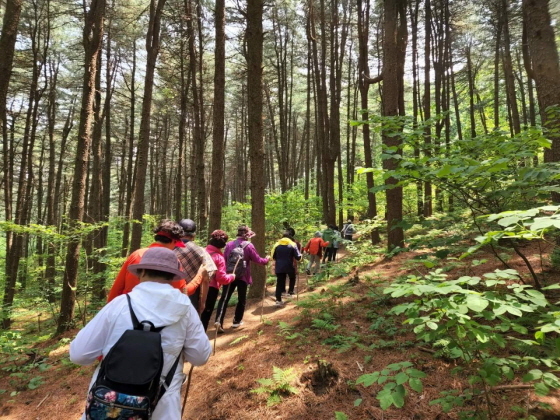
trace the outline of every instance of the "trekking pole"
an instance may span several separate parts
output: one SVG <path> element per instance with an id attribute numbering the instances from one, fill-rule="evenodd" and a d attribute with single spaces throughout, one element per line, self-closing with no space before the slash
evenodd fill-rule
<path id="1" fill-rule="evenodd" d="M 299 271 L 297 271 L 296 274 L 296 283 L 297 287 L 296 302 L 299 302 L 299 288 L 300 290 L 299 283 Z"/>
<path id="2" fill-rule="evenodd" d="M 261 303 L 261 314 L 260 321 L 262 324 L 263 320 L 264 304 L 264 303 L 266 296 L 266 276 L 265 279 L 263 289 L 263 293 Z"/>
<path id="3" fill-rule="evenodd" d="M 219 316 L 217 318 L 214 325 L 215 327 L 215 333 L 214 342 L 213 355 L 215 355 L 216 349 L 216 344 L 218 332 L 221 326 L 221 319 L 224 309 L 226 305 L 227 294 L 229 291 L 229 287 L 231 283 L 223 287 L 222 294 L 224 298 L 223 305 L 219 308 L 220 310 Z"/>
<path id="4" fill-rule="evenodd" d="M 183 418 L 184 412 L 186 405 L 187 400 L 190 388 L 191 381 L 193 369 L 194 369 L 194 365 L 191 365 L 188 375 L 186 391 L 185 390 L 185 395 L 181 412 L 181 419 Z"/>

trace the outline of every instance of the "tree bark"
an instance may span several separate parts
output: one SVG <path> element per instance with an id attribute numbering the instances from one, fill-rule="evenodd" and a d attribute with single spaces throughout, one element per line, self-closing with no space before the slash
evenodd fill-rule
<path id="1" fill-rule="evenodd" d="M 399 109 L 400 97 L 404 92 L 399 92 L 399 76 L 402 72 L 399 56 L 402 50 L 403 39 L 399 39 L 399 24 L 405 0 L 384 0 L 384 26 L 383 49 L 383 88 L 382 109 L 383 117 L 393 118 L 393 123 L 398 127 L 399 123 L 394 119 L 401 113 Z M 386 192 L 387 212 L 387 227 L 388 231 L 387 246 L 389 250 L 404 246 L 404 233 L 401 224 L 403 213 L 403 194 L 402 187 L 396 185 L 399 181 L 391 176 L 386 179 L 385 184 L 388 188 Z M 393 133 L 394 128 L 382 130 L 383 143 L 386 148 L 398 154 L 402 146 L 400 136 Z M 386 158 L 383 162 L 383 170 L 390 171 L 398 168 L 399 162 L 396 158 Z"/>
<path id="2" fill-rule="evenodd" d="M 263 85 L 262 76 L 263 54 L 263 27 L 262 23 L 263 11 L 263 0 L 247 0 L 247 27 L 246 31 L 247 49 L 247 77 L 249 156 L 250 166 L 251 200 L 251 217 L 252 229 L 258 234 L 252 241 L 257 251 L 262 256 L 265 252 L 265 171 L 264 166 L 265 158 L 262 117 L 263 111 Z M 249 292 L 249 297 L 260 297 L 265 286 L 265 266 L 254 265 L 252 268 L 253 284 Z"/>
<path id="3" fill-rule="evenodd" d="M 560 66 L 554 31 L 551 25 L 548 0 L 523 0 L 523 12 L 524 26 L 527 31 L 528 51 L 532 68 L 529 76 L 535 80 L 539 108 L 543 124 L 549 131 L 547 135 L 552 141 L 552 147 L 545 150 L 544 158 L 545 162 L 560 162 L 560 136 L 558 132 L 560 128 L 560 111 L 548 112 L 546 108 L 560 105 Z M 553 194 L 554 201 L 560 201 L 560 194 Z"/>
<path id="4" fill-rule="evenodd" d="M 148 162 L 150 133 L 151 113 L 151 108 L 153 92 L 155 68 L 160 45 L 160 30 L 162 13 L 166 0 L 150 0 L 150 12 L 148 29 L 146 38 L 147 64 L 145 77 L 144 90 L 137 156 L 136 165 L 136 172 L 134 190 L 134 202 L 132 211 L 133 223 L 130 247 L 130 252 L 139 249 L 141 245 L 143 225 L 142 221 L 145 210 L 145 191 Z"/>
<path id="5" fill-rule="evenodd" d="M 212 161 L 209 222 L 209 233 L 220 228 L 221 224 L 224 184 L 225 132 L 224 122 L 225 106 L 225 0 L 216 0 L 215 7 L 215 57 L 214 80 L 213 136 L 212 151 Z"/>
<path id="6" fill-rule="evenodd" d="M 74 169 L 74 177 L 72 187 L 72 198 L 69 216 L 71 228 L 78 229 L 79 225 L 83 218 L 86 188 L 85 184 L 91 143 L 91 129 L 94 117 L 93 110 L 95 91 L 95 82 L 98 62 L 97 57 L 101 49 L 103 34 L 103 23 L 106 4 L 106 0 L 92 0 L 90 7 L 85 16 L 85 25 L 83 33 L 83 44 L 85 52 L 85 63 L 82 99 L 78 140 Z M 61 302 L 60 313 L 57 324 L 56 335 L 61 334 L 72 327 L 75 303 L 80 249 L 80 239 L 73 239 L 68 245 L 66 256 L 65 270 Z"/>

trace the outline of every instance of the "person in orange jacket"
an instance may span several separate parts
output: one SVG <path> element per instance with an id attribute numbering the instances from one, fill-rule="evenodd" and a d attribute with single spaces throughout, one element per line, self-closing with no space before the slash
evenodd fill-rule
<path id="1" fill-rule="evenodd" d="M 155 241 L 148 247 L 139 249 L 131 253 L 121 268 L 111 288 L 107 298 L 107 302 L 111 302 L 116 297 L 129 292 L 140 283 L 137 276 L 128 271 L 128 266 L 139 263 L 146 251 L 151 248 L 158 247 L 163 247 L 172 250 L 176 247 L 183 247 L 184 245 L 180 238 L 183 234 L 183 229 L 175 221 L 164 219 L 153 229 Z M 172 281 L 171 285 L 186 294 L 189 295 L 194 293 L 203 280 L 205 267 L 202 266 L 195 277 L 190 281 L 188 285 L 184 279 Z M 178 266 L 179 268 L 179 261 L 177 261 Z"/>
<path id="2" fill-rule="evenodd" d="M 322 255 L 322 248 L 327 247 L 329 243 L 322 240 L 322 232 L 318 231 L 314 233 L 314 238 L 310 239 L 307 244 L 303 249 L 303 251 L 309 253 L 310 257 L 306 270 L 306 275 L 316 274 L 320 268 L 320 264 Z"/>

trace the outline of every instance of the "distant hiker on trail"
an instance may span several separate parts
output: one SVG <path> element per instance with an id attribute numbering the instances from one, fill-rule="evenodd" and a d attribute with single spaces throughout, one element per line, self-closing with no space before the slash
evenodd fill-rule
<path id="1" fill-rule="evenodd" d="M 325 248 L 325 252 L 323 256 L 322 262 L 324 263 L 327 259 L 329 261 L 333 261 L 336 259 L 336 255 L 341 237 L 340 233 L 337 226 L 333 224 L 331 224 L 323 231 L 322 236 L 324 241 L 329 242 L 329 245 Z"/>
<path id="2" fill-rule="evenodd" d="M 187 274 L 187 292 L 196 310 L 200 313 L 203 309 L 208 289 L 209 278 L 213 275 L 216 269 L 215 263 L 205 249 L 196 244 L 194 241 L 196 229 L 196 225 L 194 221 L 190 219 L 182 219 L 177 223 L 182 227 L 184 232 L 180 239 L 184 245 L 183 247 L 176 247 L 174 250 L 180 263 L 182 264 L 183 270 Z M 201 269 L 203 273 L 203 278 L 198 282 L 188 280 L 195 277 Z"/>
<path id="3" fill-rule="evenodd" d="M 310 239 L 306 245 L 303 249 L 303 251 L 309 253 L 310 258 L 308 264 L 306 268 L 306 274 L 309 275 L 313 274 L 314 275 L 319 271 L 321 262 L 322 249 L 328 246 L 330 242 L 325 242 L 322 238 L 322 233 L 318 231 L 314 233 L 314 238 Z"/>
<path id="4" fill-rule="evenodd" d="M 153 229 L 155 242 L 148 247 L 139 249 L 131 253 L 121 268 L 107 297 L 107 301 L 110 302 L 116 297 L 129 292 L 139 283 L 138 277 L 126 269 L 131 265 L 139 263 L 143 255 L 148 249 L 160 247 L 166 248 L 171 250 L 177 247 L 185 247 L 180 238 L 183 234 L 183 230 L 178 224 L 171 220 L 164 219 Z M 186 280 L 180 280 L 171 282 L 172 286 L 187 294 Z M 201 283 L 202 278 L 202 273 L 198 278 L 196 272 L 188 277 L 189 281 Z"/>
<path id="5" fill-rule="evenodd" d="M 181 420 L 180 390 L 184 379 L 183 363 L 188 362 L 196 367 L 205 364 L 211 352 L 211 345 L 203 329 L 198 316 L 188 297 L 172 287 L 170 282 L 183 279 L 186 274 L 179 270 L 179 264 L 174 253 L 164 247 L 155 247 L 147 250 L 138 264 L 131 264 L 126 268 L 141 281 L 128 295 L 117 297 L 99 311 L 95 317 L 80 331 L 70 345 L 70 361 L 82 365 L 91 365 L 101 355 L 106 362 L 97 367 L 90 383 L 86 408 L 89 418 L 137 418 L 138 412 L 126 407 L 150 410 L 149 399 L 141 395 L 160 395 L 160 377 L 168 379 L 169 386 L 153 410 L 152 420 Z M 132 313 L 140 322 L 149 321 L 155 328 L 164 327 L 156 336 L 151 331 L 133 330 Z M 144 343 L 152 349 L 154 345 L 162 348 L 163 361 L 143 351 Z M 156 361 L 123 372 L 123 367 L 134 363 L 139 358 L 143 361 L 147 356 Z M 143 385 L 146 375 L 154 375 L 153 380 Z M 130 337 L 138 337 L 143 345 L 134 344 Z M 168 376 L 173 367 L 177 368 L 173 374 Z M 143 392 L 149 386 L 149 394 Z M 126 354 L 122 354 L 122 349 L 127 349 Z M 98 375 L 101 370 L 106 374 Z M 85 412 L 81 419 L 86 419 Z"/>
<path id="6" fill-rule="evenodd" d="M 235 274 L 226 274 L 226 263 L 223 255 L 222 250 L 226 245 L 228 238 L 227 233 L 222 230 L 214 230 L 211 235 L 206 250 L 212 258 L 217 268 L 214 274 L 211 278 L 209 286 L 209 290 L 207 295 L 204 309 L 201 314 L 201 320 L 204 330 L 206 331 L 219 294 L 219 290 L 222 285 L 227 285 L 235 280 Z"/>
<path id="7" fill-rule="evenodd" d="M 287 231 L 283 233 L 283 237 L 274 245 L 271 255 L 275 262 L 275 273 L 277 277 L 276 294 L 276 306 L 283 306 L 282 295 L 285 291 L 286 285 L 286 276 L 289 276 L 289 289 L 288 293 L 291 297 L 295 294 L 294 291 L 296 280 L 296 269 L 294 265 L 294 260 L 298 261 L 301 260 L 301 254 L 297 247 L 296 243 L 291 240 L 291 232 Z"/>
<path id="8" fill-rule="evenodd" d="M 225 286 L 218 304 L 216 320 L 220 325 L 217 331 L 224 333 L 223 327 L 228 303 L 236 287 L 238 291 L 238 302 L 235 309 L 232 327 L 236 328 L 242 325 L 246 302 L 247 290 L 248 286 L 252 284 L 252 280 L 250 268 L 250 263 L 253 262 L 260 265 L 265 265 L 269 262 L 269 258 L 261 258 L 258 254 L 254 246 L 248 240 L 256 235 L 247 225 L 240 225 L 238 228 L 237 237 L 234 241 L 230 241 L 226 246 L 224 253 L 226 264 L 226 272 L 235 274 L 235 280 L 227 286 Z"/>
<path id="9" fill-rule="evenodd" d="M 353 234 L 357 232 L 356 231 L 351 219 L 348 219 L 346 223 L 343 226 L 343 228 L 341 232 L 345 240 L 349 240 L 352 241 L 353 239 Z"/>
<path id="10" fill-rule="evenodd" d="M 289 238 L 295 243 L 300 254 L 302 254 L 302 247 L 301 242 L 297 239 L 295 238 L 296 234 L 295 230 L 293 228 L 289 227 L 285 231 L 290 234 Z M 295 259 L 294 260 L 293 262 L 296 275 L 297 276 L 299 271 L 298 264 L 299 266 L 299 261 Z M 284 296 L 288 294 L 290 293 L 285 293 L 285 289 L 283 294 Z M 294 287 L 290 288 L 293 292 L 294 288 Z"/>

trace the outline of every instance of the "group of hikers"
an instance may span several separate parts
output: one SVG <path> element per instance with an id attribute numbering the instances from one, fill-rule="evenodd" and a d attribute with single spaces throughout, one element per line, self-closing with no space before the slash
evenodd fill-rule
<path id="1" fill-rule="evenodd" d="M 284 306 L 283 296 L 295 296 L 297 264 L 302 258 L 302 252 L 308 253 L 310 257 L 306 270 L 307 275 L 318 273 L 321 261 L 334 261 L 342 238 L 351 240 L 355 230 L 350 219 L 340 233 L 336 225 L 330 225 L 322 232 L 317 232 L 304 248 L 295 238 L 295 230 L 288 227 L 272 249 L 271 257 L 261 257 L 250 240 L 256 235 L 248 225 L 239 225 L 235 239 L 228 242 L 228 233 L 218 229 L 211 233 L 205 249 L 195 243 L 196 223 L 190 219 L 183 219 L 178 222 L 167 219 L 162 221 L 153 229 L 154 242 L 147 247 L 136 250 L 124 262 L 108 294 L 107 303 L 77 335 L 70 345 L 70 360 L 85 366 L 101 360 L 91 380 L 83 419 L 181 419 L 180 389 L 186 377 L 179 366 L 188 361 L 193 367 L 205 364 L 211 354 L 211 345 L 206 333 L 222 286 L 223 290 L 216 309 L 215 320 L 216 333 L 223 333 L 228 303 L 237 289 L 238 298 L 231 328 L 239 328 L 243 323 L 248 287 L 252 284 L 251 263 L 266 265 L 273 259 L 276 278 L 275 306 Z M 290 280 L 286 294 L 286 279 Z"/>

